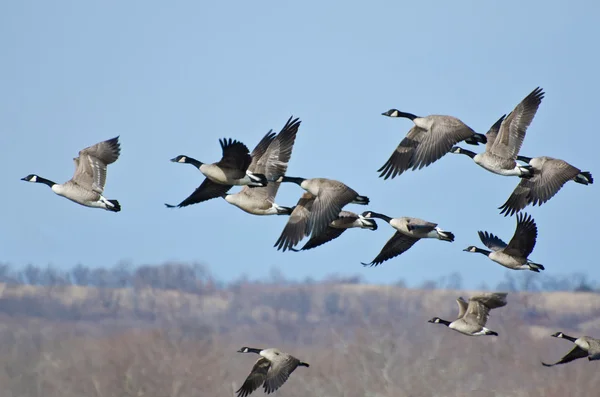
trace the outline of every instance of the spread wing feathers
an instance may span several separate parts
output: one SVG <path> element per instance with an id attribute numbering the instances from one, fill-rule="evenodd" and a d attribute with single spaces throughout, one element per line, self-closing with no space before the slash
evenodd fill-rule
<path id="1" fill-rule="evenodd" d="M 438 123 L 436 118 L 433 123 L 430 130 L 423 135 L 422 142 L 416 147 L 412 161 L 413 165 L 413 170 L 422 168 L 428 166 L 442 157 L 449 152 L 451 148 L 459 142 L 464 140 L 474 135 L 474 131 L 458 119 L 445 117 L 443 122 Z"/>
<path id="2" fill-rule="evenodd" d="M 228 192 L 232 187 L 231 185 L 225 185 L 216 183 L 207 178 L 205 178 L 201 185 L 188 197 L 176 206 L 168 204 L 164 204 L 169 208 L 180 207 L 184 207 L 190 205 L 202 202 L 221 196 Z"/>
<path id="3" fill-rule="evenodd" d="M 263 384 L 267 376 L 268 371 L 271 366 L 271 362 L 265 358 L 261 356 L 257 361 L 253 367 L 250 374 L 248 376 L 241 387 L 241 388 L 236 391 L 238 397 L 246 397 L 254 391 Z"/>
<path id="4" fill-rule="evenodd" d="M 528 179 L 523 177 L 505 204 L 500 207 L 501 213 L 505 213 L 510 216 L 519 211 L 529 204 L 536 205 L 541 205 L 549 200 L 562 188 L 564 184 L 578 175 L 582 171 L 563 160 L 545 157 L 537 159 L 542 162 L 541 168 L 534 167 L 534 176 Z"/>
<path id="5" fill-rule="evenodd" d="M 401 254 L 411 248 L 419 239 L 417 238 L 411 237 L 397 231 L 386 243 L 379 254 L 377 256 L 371 263 L 367 264 L 363 263 L 363 265 L 368 266 L 376 266 L 384 262 Z"/>
<path id="6" fill-rule="evenodd" d="M 299 241 L 309 234 L 307 227 L 308 219 L 316 197 L 309 192 L 305 192 L 299 200 L 291 214 L 280 236 L 274 245 L 279 250 L 285 251 L 292 248 L 299 243 Z"/>
<path id="7" fill-rule="evenodd" d="M 119 136 L 96 144 L 80 151 L 78 157 L 74 158 L 75 170 L 72 180 L 79 185 L 92 190 L 97 193 L 102 194 L 105 186 L 107 171 L 107 165 L 115 162 L 118 158 L 120 154 L 120 145 L 118 141 Z"/>
<path id="8" fill-rule="evenodd" d="M 270 394 L 278 389 L 286 382 L 290 375 L 299 365 L 300 361 L 294 357 L 288 356 L 283 359 L 274 361 L 268 371 L 264 385 L 264 389 L 265 393 Z M 282 358 L 282 355 L 277 357 Z"/>
<path id="9" fill-rule="evenodd" d="M 502 240 L 493 234 L 486 232 L 478 231 L 478 234 L 483 244 L 493 251 L 497 251 L 506 247 L 508 245 Z"/>
<path id="10" fill-rule="evenodd" d="M 416 218 L 406 218 L 406 225 L 409 232 L 415 230 L 421 233 L 428 233 L 434 230 L 439 224 L 426 221 Z"/>
<path id="11" fill-rule="evenodd" d="M 489 310 L 504 306 L 507 304 L 506 297 L 508 293 L 486 293 L 471 297 L 467 307 L 465 317 L 466 317 L 483 327 L 486 323 L 489 317 Z"/>
<path id="12" fill-rule="evenodd" d="M 557 362 L 552 364 L 542 363 L 545 366 L 550 367 L 555 365 L 567 363 L 577 359 L 586 357 L 588 356 L 588 352 L 587 352 L 576 345 L 570 352 L 563 357 Z"/>
<path id="13" fill-rule="evenodd" d="M 249 165 L 248 170 L 255 173 L 264 173 L 264 170 L 259 170 L 258 167 L 259 161 L 264 154 L 271 143 L 272 143 L 276 136 L 276 132 L 275 134 L 272 129 L 265 135 L 253 150 L 250 155 L 252 158 L 251 164 Z"/>
<path id="14" fill-rule="evenodd" d="M 534 248 L 537 236 L 537 227 L 532 217 L 524 212 L 517 215 L 517 226 L 514 234 L 504 251 L 507 255 L 516 256 L 527 258 Z"/>
<path id="15" fill-rule="evenodd" d="M 239 171 L 240 178 L 244 176 L 252 161 L 252 157 L 250 156 L 248 148 L 242 143 L 236 140 L 228 139 L 221 139 L 219 140 L 222 150 L 222 159 L 215 164 L 222 168 Z"/>
<path id="16" fill-rule="evenodd" d="M 290 117 L 283 128 L 271 143 L 263 156 L 259 160 L 257 173 L 263 173 L 269 180 L 279 175 L 285 175 L 287 171 L 289 161 L 291 157 L 297 133 L 301 122 L 298 118 L 293 119 Z M 280 183 L 273 182 L 267 185 L 268 197 L 273 200 L 277 193 Z"/>
<path id="17" fill-rule="evenodd" d="M 333 221 L 337 218 L 342 208 L 346 205 L 354 200 L 358 196 L 357 192 L 340 182 L 334 181 L 330 181 L 326 184 L 322 184 L 319 189 L 319 193 L 315 200 L 309 215 L 307 227 L 308 233 L 312 235 L 318 235 L 324 231 L 329 225 Z"/>
<path id="18" fill-rule="evenodd" d="M 413 157 L 415 150 L 420 143 L 427 130 L 414 126 L 408 133 L 406 137 L 403 139 L 389 159 L 381 168 L 377 170 L 384 179 L 394 178 L 413 166 Z"/>
<path id="19" fill-rule="evenodd" d="M 308 250 L 317 247 L 337 238 L 347 229 L 343 228 L 336 228 L 328 226 L 323 232 L 317 235 L 313 235 L 308 241 L 300 250 Z"/>
<path id="20" fill-rule="evenodd" d="M 504 120 L 501 125 L 500 130 L 491 149 L 492 153 L 506 159 L 515 159 L 521 148 L 526 132 L 534 117 L 544 96 L 543 90 L 539 87 L 534 90 L 518 104 L 515 108 Z"/>
<path id="21" fill-rule="evenodd" d="M 492 125 L 486 134 L 487 143 L 486 144 L 486 151 L 491 151 L 491 147 L 492 148 L 496 138 L 500 129 L 500 127 L 506 116 L 506 114 L 505 114 Z"/>
<path id="22" fill-rule="evenodd" d="M 458 303 L 459 312 L 457 318 L 458 319 L 462 318 L 466 312 L 468 306 L 468 302 L 466 301 L 461 297 L 460 297 L 456 299 L 457 305 Z"/>

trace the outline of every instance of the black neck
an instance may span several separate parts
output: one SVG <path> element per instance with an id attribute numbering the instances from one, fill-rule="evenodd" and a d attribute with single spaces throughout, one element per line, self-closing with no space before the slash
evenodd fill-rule
<path id="1" fill-rule="evenodd" d="M 473 157 L 477 154 L 476 153 L 466 149 L 460 148 L 460 152 L 458 153 L 463 154 L 469 156 L 471 158 L 475 158 Z"/>
<path id="2" fill-rule="evenodd" d="M 51 187 L 54 185 L 56 185 L 56 183 L 52 181 L 38 176 L 36 180 L 36 183 L 41 183 L 46 185 L 50 187 Z"/>
<path id="3" fill-rule="evenodd" d="M 196 167 L 196 168 L 200 168 L 200 167 L 203 163 L 200 161 L 193 158 L 189 157 L 186 156 L 186 161 L 184 162 L 192 165 Z"/>
<path id="4" fill-rule="evenodd" d="M 391 217 L 379 213 L 373 212 L 371 212 L 370 215 L 371 218 L 378 218 L 383 220 L 389 223 L 392 219 Z"/>
<path id="5" fill-rule="evenodd" d="M 451 322 L 446 320 L 441 319 L 440 318 L 438 323 L 441 324 L 446 325 L 444 326 L 449 326 Z"/>
<path id="6" fill-rule="evenodd" d="M 264 349 L 251 348 L 246 349 L 248 350 L 247 353 L 253 353 L 260 354 L 260 352 Z"/>
<path id="7" fill-rule="evenodd" d="M 519 156 L 521 155 L 517 156 L 517 160 L 527 163 L 529 163 L 530 162 L 532 158 L 531 158 L 524 156 Z"/>
<path id="8" fill-rule="evenodd" d="M 417 116 L 415 115 L 410 113 L 398 111 L 398 115 L 395 117 L 409 118 L 407 119 L 413 120 L 419 116 Z"/>
<path id="9" fill-rule="evenodd" d="M 278 182 L 289 182 L 294 183 L 300 185 L 306 179 L 304 178 L 298 177 L 294 177 L 282 176 Z"/>
<path id="10" fill-rule="evenodd" d="M 577 338 L 572 337 L 567 335 L 563 333 L 562 336 L 562 338 L 566 339 L 572 342 L 575 342 Z"/>
<path id="11" fill-rule="evenodd" d="M 483 254 L 487 256 L 491 253 L 491 251 L 483 249 L 476 247 L 475 250 L 475 252 Z"/>

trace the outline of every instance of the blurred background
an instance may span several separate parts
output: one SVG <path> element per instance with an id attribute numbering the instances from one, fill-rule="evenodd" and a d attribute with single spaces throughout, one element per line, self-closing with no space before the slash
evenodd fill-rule
<path id="1" fill-rule="evenodd" d="M 595 255 L 598 190 L 570 182 L 544 207 L 526 207 L 538 224 L 538 242 L 530 259 L 547 267 L 543 273 L 512 272 L 482 257 L 461 251 L 469 245 L 481 245 L 476 232 L 485 229 L 508 241 L 515 230 L 515 218 L 499 216 L 499 209 L 519 181 L 490 174 L 463 156 L 448 155 L 427 168 L 385 181 L 377 173 L 413 124 L 409 120 L 384 118 L 381 113 L 392 107 L 419 115 L 452 114 L 482 134 L 538 85 L 547 93 L 521 147 L 523 156 L 555 156 L 594 174 L 598 168 L 595 116 L 598 104 L 597 4 L 592 2 L 392 2 L 285 2 L 126 2 L 23 1 L 0 3 L 0 76 L 0 178 L 4 192 L 0 215 L 0 358 L 0 382 L 8 396 L 163 396 L 232 395 L 248 374 L 254 359 L 233 353 L 242 346 L 279 347 L 312 364 L 298 370 L 277 394 L 283 396 L 467 396 L 591 396 L 600 385 L 597 366 L 584 360 L 548 369 L 538 362 L 557 360 L 572 347 L 548 336 L 557 331 L 600 336 L 599 272 Z M 280 252 L 272 248 L 288 218 L 251 216 L 218 199 L 181 209 L 165 209 L 164 203 L 178 204 L 201 183 L 203 176 L 191 167 L 168 162 L 181 153 L 209 163 L 220 159 L 219 137 L 239 139 L 252 149 L 270 128 L 278 132 L 291 115 L 302 120 L 288 171 L 289 176 L 337 178 L 372 200 L 368 208 L 349 204 L 348 211 L 374 210 L 393 217 L 412 216 L 432 221 L 457 235 L 454 244 L 423 240 L 403 255 L 372 269 L 359 264 L 372 261 L 394 230 L 381 222 L 378 231 L 351 230 L 322 247 L 302 253 Z M 72 158 L 84 147 L 120 135 L 122 157 L 109 167 L 105 197 L 119 200 L 124 210 L 117 214 L 78 206 L 43 187 L 19 181 L 30 172 L 61 183 L 73 176 Z M 456 313 L 455 298 L 479 290 L 510 290 L 508 306 L 493 312 L 489 327 L 501 333 L 498 338 L 469 338 L 425 322 L 434 315 L 451 320 Z M 276 203 L 293 207 L 303 190 L 288 183 L 280 188 Z"/>

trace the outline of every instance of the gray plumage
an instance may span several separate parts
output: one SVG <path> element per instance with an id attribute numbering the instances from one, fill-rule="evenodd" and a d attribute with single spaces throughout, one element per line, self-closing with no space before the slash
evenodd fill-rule
<path id="1" fill-rule="evenodd" d="M 416 170 L 427 166 L 443 157 L 457 143 L 464 140 L 471 144 L 485 143 L 486 138 L 483 134 L 478 134 L 456 117 L 441 115 L 431 115 L 424 117 L 419 117 L 409 113 L 401 112 L 396 109 L 391 109 L 382 114 L 391 117 L 402 117 L 411 119 L 415 125 L 409 131 L 388 160 L 378 171 L 383 179 L 394 178 L 409 169 Z"/>
<path id="2" fill-rule="evenodd" d="M 21 179 L 29 182 L 46 184 L 57 194 L 77 203 L 88 207 L 101 208 L 113 212 L 118 212 L 121 208 L 118 200 L 109 200 L 102 196 L 105 186 L 107 174 L 107 166 L 113 163 L 119 158 L 120 152 L 120 145 L 118 141 L 119 136 L 96 144 L 80 151 L 78 157 L 74 158 L 75 170 L 73 177 L 68 181 L 62 184 L 58 184 L 35 174 L 31 174 Z"/>
<path id="3" fill-rule="evenodd" d="M 485 250 L 471 245 L 462 251 L 483 254 L 495 262 L 510 269 L 517 270 L 530 270 L 536 272 L 545 269 L 543 265 L 530 261 L 528 257 L 534 249 L 537 237 L 537 226 L 531 216 L 525 213 L 517 215 L 517 226 L 514 234 L 509 243 L 507 244 L 498 237 L 486 231 L 478 231 L 479 236 L 484 245 L 491 249 L 491 251 Z"/>
<path id="4" fill-rule="evenodd" d="M 545 156 L 530 158 L 522 156 L 518 156 L 518 160 L 530 164 L 533 173 L 533 177 L 521 179 L 519 183 L 505 203 L 499 208 L 504 216 L 513 215 L 520 211 L 528 205 L 542 205 L 553 197 L 568 181 L 572 181 L 586 185 L 593 183 L 593 178 L 590 172 L 582 171 L 563 160 Z"/>
<path id="5" fill-rule="evenodd" d="M 557 338 L 567 339 L 575 344 L 574 348 L 557 362 L 552 364 L 542 363 L 545 367 L 550 367 L 555 365 L 567 363 L 580 358 L 588 357 L 588 361 L 600 360 L 600 340 L 587 336 L 576 338 L 566 335 L 560 332 L 550 335 Z"/>
<path id="6" fill-rule="evenodd" d="M 505 176 L 531 177 L 532 173 L 529 166 L 522 166 L 517 163 L 516 160 L 526 134 L 527 129 L 531 123 L 544 97 L 544 91 L 539 87 L 534 90 L 520 102 L 508 116 L 502 118 L 492 126 L 486 135 L 487 141 L 485 152 L 477 154 L 471 151 L 458 147 L 453 147 L 450 151 L 456 154 L 465 154 L 472 158 L 474 162 L 483 168 L 493 173 Z"/>
<path id="7" fill-rule="evenodd" d="M 242 353 L 255 353 L 261 356 L 254 365 L 251 372 L 246 379 L 241 387 L 236 392 L 238 397 L 246 397 L 262 385 L 266 394 L 269 394 L 276 391 L 283 385 L 298 366 L 309 367 L 309 364 L 305 363 L 294 357 L 275 348 L 261 349 L 243 347 L 237 352 Z"/>
<path id="8" fill-rule="evenodd" d="M 445 241 L 453 242 L 455 235 L 451 232 L 445 231 L 437 227 L 437 223 L 428 222 L 421 219 L 408 217 L 392 218 L 382 214 L 370 211 L 365 211 L 362 215 L 365 219 L 378 218 L 387 222 L 397 231 L 386 243 L 375 259 L 369 263 L 361 263 L 365 266 L 376 266 L 403 253 L 409 249 L 419 240 L 425 238 L 434 238 Z"/>
<path id="9" fill-rule="evenodd" d="M 459 309 L 459 313 L 456 319 L 452 322 L 435 317 L 428 321 L 431 323 L 443 324 L 456 331 L 469 336 L 493 335 L 497 336 L 498 333 L 485 327 L 488 319 L 490 310 L 505 306 L 507 303 L 506 298 L 508 293 L 484 293 L 470 298 L 468 302 L 461 297 L 456 300 Z"/>

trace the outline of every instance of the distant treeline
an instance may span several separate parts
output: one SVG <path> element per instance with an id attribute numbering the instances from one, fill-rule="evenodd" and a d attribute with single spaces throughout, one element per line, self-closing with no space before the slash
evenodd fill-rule
<path id="1" fill-rule="evenodd" d="M 254 284 L 285 285 L 340 284 L 364 284 L 364 279 L 358 275 L 331 275 L 319 280 L 308 278 L 301 281 L 286 279 L 278 268 L 272 269 L 270 277 L 264 280 L 250 280 L 245 276 L 233 282 L 225 283 L 215 279 L 205 265 L 194 263 L 167 263 L 156 265 L 133 266 L 123 263 L 110 267 L 91 268 L 81 264 L 65 270 L 50 266 L 43 267 L 34 265 L 17 267 L 4 263 L 0 263 L 0 282 L 10 284 L 44 286 L 48 287 L 73 285 L 103 288 L 150 288 L 182 291 L 190 293 L 206 294 L 222 289 L 237 288 L 241 285 Z M 485 290 L 522 291 L 559 291 L 600 292 L 600 287 L 595 280 L 590 280 L 585 274 L 575 273 L 568 275 L 557 275 L 535 274 L 528 272 L 506 272 L 505 279 L 495 286 L 481 284 L 477 289 Z M 462 279 L 459 273 L 452 273 L 439 279 L 426 281 L 416 287 L 424 289 L 462 289 Z M 406 286 L 404 280 L 398 280 L 395 285 Z"/>

